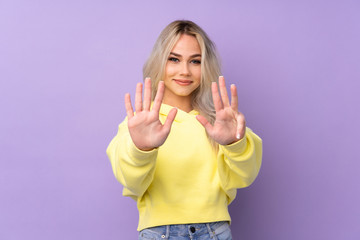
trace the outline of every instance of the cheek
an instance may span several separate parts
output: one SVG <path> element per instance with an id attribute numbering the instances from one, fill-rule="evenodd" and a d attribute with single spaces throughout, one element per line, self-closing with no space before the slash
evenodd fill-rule
<path id="1" fill-rule="evenodd" d="M 201 67 L 196 67 L 198 68 L 195 68 L 193 72 L 194 76 L 196 76 L 196 77 L 199 81 L 201 78 Z"/>
<path id="2" fill-rule="evenodd" d="M 170 64 L 167 64 L 165 70 L 165 77 L 169 77 L 173 75 L 174 75 L 174 74 L 176 71 L 175 67 Z"/>

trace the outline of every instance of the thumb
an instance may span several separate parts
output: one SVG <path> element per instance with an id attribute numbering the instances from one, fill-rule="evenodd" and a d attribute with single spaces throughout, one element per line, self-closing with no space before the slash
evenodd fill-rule
<path id="1" fill-rule="evenodd" d="M 174 109 L 171 109 L 167 117 L 163 126 L 163 131 L 168 132 L 170 132 L 171 127 L 174 120 L 176 116 L 177 112 L 177 108 L 172 108 Z"/>
<path id="2" fill-rule="evenodd" d="M 206 131 L 210 134 L 210 133 L 213 129 L 213 126 L 209 123 L 207 119 L 201 115 L 197 115 L 196 118 L 204 127 Z"/>

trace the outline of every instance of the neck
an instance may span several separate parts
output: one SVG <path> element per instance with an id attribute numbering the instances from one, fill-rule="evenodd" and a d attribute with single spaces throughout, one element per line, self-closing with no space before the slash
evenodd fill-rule
<path id="1" fill-rule="evenodd" d="M 173 97 L 173 96 L 170 98 L 165 98 L 164 96 L 163 103 L 164 103 L 171 106 L 175 107 L 183 111 L 188 112 L 192 111 L 193 109 L 191 102 L 191 96 L 182 97 L 180 96 Z"/>

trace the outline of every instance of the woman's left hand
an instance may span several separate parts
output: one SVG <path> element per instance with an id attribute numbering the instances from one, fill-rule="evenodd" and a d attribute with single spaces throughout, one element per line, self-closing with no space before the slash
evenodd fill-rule
<path id="1" fill-rule="evenodd" d="M 208 122 L 206 118 L 200 115 L 196 117 L 198 121 L 202 124 L 209 135 L 214 140 L 221 145 L 228 145 L 233 143 L 241 139 L 245 136 L 246 124 L 244 115 L 238 111 L 238 100 L 236 87 L 233 83 L 231 86 L 231 106 L 229 100 L 226 88 L 224 77 L 220 75 L 219 80 L 219 85 L 221 97 L 220 97 L 217 86 L 215 82 L 212 83 L 212 91 L 213 101 L 216 113 L 216 117 L 215 121 L 213 125 Z"/>

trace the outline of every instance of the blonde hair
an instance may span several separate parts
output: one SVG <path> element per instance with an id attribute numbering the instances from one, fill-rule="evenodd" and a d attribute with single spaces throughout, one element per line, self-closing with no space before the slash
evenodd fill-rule
<path id="1" fill-rule="evenodd" d="M 200 85 L 192 94 L 192 107 L 196 110 L 212 124 L 215 122 L 215 111 L 212 98 L 211 87 L 211 82 L 217 82 L 218 78 L 221 74 L 220 65 L 215 46 L 208 36 L 198 25 L 191 21 L 183 20 L 177 20 L 166 26 L 159 36 L 148 59 L 144 65 L 143 70 L 143 74 L 144 78 L 149 76 L 152 80 L 152 100 L 154 100 L 156 93 L 159 81 L 163 79 L 165 70 L 166 63 L 172 49 L 182 34 L 193 36 L 197 39 L 200 46 L 201 52 L 201 81 Z M 208 136 L 209 140 L 214 148 L 217 149 L 218 145 Z"/>

